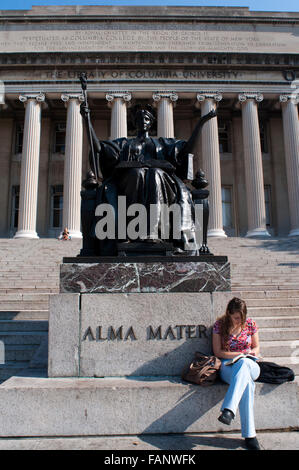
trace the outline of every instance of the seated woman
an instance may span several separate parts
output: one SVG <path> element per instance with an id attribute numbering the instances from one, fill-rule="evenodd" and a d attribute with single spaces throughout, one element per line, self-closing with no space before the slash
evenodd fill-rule
<path id="1" fill-rule="evenodd" d="M 154 214 L 149 211 L 153 205 L 158 208 L 163 204 L 169 206 L 175 203 L 179 204 L 181 211 L 181 239 L 176 242 L 179 250 L 189 249 L 187 245 L 195 231 L 193 203 L 190 192 L 183 182 L 187 178 L 188 170 L 188 154 L 193 153 L 201 128 L 206 121 L 216 116 L 216 112 L 212 111 L 200 119 L 188 142 L 171 138 L 153 138 L 148 135 L 154 120 L 153 109 L 149 105 L 138 108 L 135 112 L 135 122 L 137 130 L 136 138 L 121 138 L 110 141 L 99 141 L 90 122 L 89 111 L 84 102 L 81 106 L 81 113 L 87 123 L 90 145 L 95 151 L 95 161 L 90 158 L 91 168 L 95 175 L 103 174 L 103 183 L 98 190 L 97 200 L 96 204 L 107 203 L 112 204 L 117 218 L 117 196 L 126 196 L 126 208 L 137 203 L 145 207 L 148 220 L 151 216 L 151 223 L 147 225 L 147 231 L 146 238 L 151 238 L 153 232 L 158 233 L 161 214 L 159 210 Z M 111 249 L 111 242 L 109 246 L 110 253 L 106 252 L 103 242 L 100 249 L 101 254 L 114 254 L 115 246 Z"/>
<path id="2" fill-rule="evenodd" d="M 58 238 L 60 240 L 71 240 L 71 238 L 69 234 L 69 231 L 67 227 L 65 227 L 63 231 Z"/>
<path id="3" fill-rule="evenodd" d="M 242 353 L 254 356 L 258 359 L 259 353 L 259 345 L 258 328 L 254 320 L 247 318 L 247 310 L 246 303 L 242 300 L 235 297 L 228 303 L 225 314 L 215 322 L 213 329 L 213 349 L 215 356 L 221 359 L 221 363 L 220 376 L 223 381 L 229 384 L 221 409 L 222 412 L 218 420 L 223 423 L 229 425 L 234 418 L 238 407 L 240 414 L 242 435 L 245 439 L 245 444 L 248 449 L 255 450 L 260 450 L 256 435 L 254 420 L 254 394 L 255 386 L 254 382 L 258 377 L 260 373 L 260 369 L 255 359 L 245 358 L 240 359 L 232 365 L 226 365 L 230 360 Z"/>

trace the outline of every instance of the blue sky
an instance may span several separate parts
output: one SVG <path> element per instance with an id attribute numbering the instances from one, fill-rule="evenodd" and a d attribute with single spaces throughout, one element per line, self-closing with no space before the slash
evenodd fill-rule
<path id="1" fill-rule="evenodd" d="M 9 0 L 0 0 L 0 9 L 4 10 L 9 9 L 30 9 L 34 5 L 134 5 L 155 5 L 198 6 L 235 6 L 248 7 L 253 11 L 288 11 L 299 12 L 299 0 L 202 0 L 204 1 L 198 0 Z"/>

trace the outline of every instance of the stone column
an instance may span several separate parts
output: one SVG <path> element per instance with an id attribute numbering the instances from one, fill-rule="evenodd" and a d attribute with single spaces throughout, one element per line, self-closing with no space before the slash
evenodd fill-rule
<path id="1" fill-rule="evenodd" d="M 210 190 L 209 202 L 210 210 L 208 236 L 221 237 L 227 237 L 223 229 L 222 207 L 221 184 L 220 154 L 219 149 L 218 124 L 217 118 L 213 118 L 205 123 L 202 129 L 202 136 L 201 134 L 202 146 L 203 164 L 206 177 L 209 183 L 209 192 Z M 198 94 L 197 97 L 198 102 L 201 103 L 201 112 L 202 116 L 207 114 L 216 107 L 216 102 L 221 101 L 222 95 L 217 93 L 213 94 Z"/>
<path id="2" fill-rule="evenodd" d="M 174 130 L 173 109 L 174 103 L 178 100 L 178 96 L 175 92 L 169 93 L 164 93 L 160 92 L 162 93 L 157 93 L 153 94 L 153 99 L 155 103 L 157 103 L 158 112 L 157 119 L 157 131 L 158 137 L 174 138 Z"/>
<path id="3" fill-rule="evenodd" d="M 18 230 L 14 238 L 21 238 L 34 239 L 39 238 L 36 231 L 37 202 L 40 146 L 41 120 L 41 105 L 45 99 L 44 94 L 28 94 L 19 96 L 19 100 L 25 104 L 25 118 L 24 129 L 23 146 L 21 168 L 20 193 Z"/>
<path id="4" fill-rule="evenodd" d="M 245 180 L 247 201 L 248 229 L 246 237 L 266 236 L 270 236 L 266 228 L 266 213 L 265 208 L 264 185 L 261 147 L 257 103 L 263 101 L 263 95 L 259 94 L 240 94 L 239 97 L 242 107 L 243 144 L 244 148 Z"/>
<path id="5" fill-rule="evenodd" d="M 106 99 L 111 108 L 111 133 L 110 138 L 111 140 L 123 137 L 127 137 L 127 104 L 131 99 L 131 94 L 127 92 L 112 92 L 107 94 L 106 95 Z"/>
<path id="6" fill-rule="evenodd" d="M 60 97 L 65 103 L 67 107 L 66 141 L 64 163 L 64 176 L 63 199 L 63 228 L 67 227 L 72 238 L 82 238 L 81 228 L 81 218 L 80 214 L 81 202 L 80 194 L 82 177 L 82 157 L 83 135 L 83 126 L 82 117 L 80 113 L 80 104 L 84 99 L 81 94 L 64 94 Z"/>
<path id="7" fill-rule="evenodd" d="M 0 206 L 0 212 L 3 216 L 0 219 L 0 234 L 5 237 L 10 231 L 10 218 L 7 210 L 11 196 L 10 185 L 11 182 L 8 176 L 11 168 L 11 154 L 12 152 L 11 143 L 13 139 L 14 118 L 12 117 L 5 118 L 1 112 L 9 108 L 5 102 L 4 89 L 4 84 L 0 82 L 0 110 L 1 122 L 0 131 L 1 153 L 1 171 L 2 179 L 1 183 Z M 1 90 L 3 84 L 3 94 Z"/>
<path id="8" fill-rule="evenodd" d="M 280 100 L 282 108 L 285 154 L 288 190 L 290 217 L 290 222 L 291 228 L 289 236 L 299 236 L 299 136 L 298 113 L 297 107 L 299 95 L 281 95 Z"/>

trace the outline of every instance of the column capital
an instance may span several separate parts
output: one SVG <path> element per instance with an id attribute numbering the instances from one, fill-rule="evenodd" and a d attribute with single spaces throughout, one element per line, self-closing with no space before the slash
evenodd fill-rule
<path id="1" fill-rule="evenodd" d="M 241 103 L 246 102 L 246 101 L 251 99 L 257 101 L 255 102 L 259 102 L 263 101 L 264 98 L 262 94 L 257 92 L 258 93 L 242 93 L 238 95 L 238 99 Z"/>
<path id="2" fill-rule="evenodd" d="M 79 102 L 83 102 L 84 101 L 84 97 L 82 93 L 64 93 L 62 94 L 61 95 L 61 99 L 66 105 L 69 101 L 70 100 L 75 99 L 79 101 Z"/>
<path id="3" fill-rule="evenodd" d="M 108 101 L 108 105 L 112 103 L 115 99 L 121 99 L 125 102 L 130 102 L 132 98 L 132 96 L 130 92 L 124 91 L 111 91 L 106 94 L 106 100 Z"/>
<path id="4" fill-rule="evenodd" d="M 298 104 L 299 102 L 299 94 L 293 93 L 291 94 L 283 94 L 279 96 L 279 99 L 280 103 L 285 103 L 289 101 L 290 101 L 295 104 Z"/>
<path id="5" fill-rule="evenodd" d="M 45 101 L 45 94 L 41 92 L 40 93 L 36 93 L 22 94 L 19 95 L 19 100 L 25 104 L 29 100 L 35 100 L 40 103 L 46 102 Z"/>
<path id="6" fill-rule="evenodd" d="M 202 102 L 206 100 L 207 99 L 211 99 L 217 102 L 219 102 L 221 101 L 223 97 L 221 93 L 217 92 L 201 92 L 197 94 L 197 100 L 198 102 Z"/>
<path id="7" fill-rule="evenodd" d="M 167 99 L 173 102 L 176 102 L 178 99 L 178 94 L 170 91 L 171 92 L 157 92 L 153 93 L 152 97 L 155 103 L 159 102 L 162 99 Z"/>

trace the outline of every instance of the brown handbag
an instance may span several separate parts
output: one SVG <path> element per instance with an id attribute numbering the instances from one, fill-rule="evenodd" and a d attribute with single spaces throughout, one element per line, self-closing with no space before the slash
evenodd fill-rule
<path id="1" fill-rule="evenodd" d="M 203 386 L 208 386 L 213 384 L 216 380 L 219 370 L 221 366 L 221 361 L 215 356 L 208 356 L 203 354 L 199 352 L 195 352 L 195 356 L 191 364 L 183 371 L 182 375 L 182 379 L 188 382 L 194 383 Z"/>

